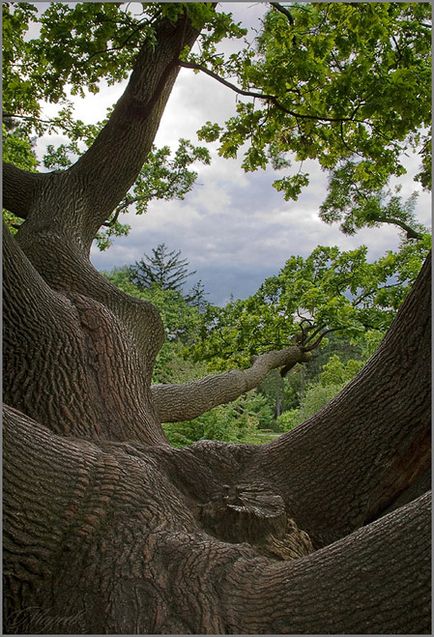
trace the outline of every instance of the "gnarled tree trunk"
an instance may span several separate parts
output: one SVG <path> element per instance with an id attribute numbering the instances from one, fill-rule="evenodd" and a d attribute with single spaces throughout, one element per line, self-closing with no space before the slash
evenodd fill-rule
<path id="1" fill-rule="evenodd" d="M 185 386 L 151 386 L 152 368 L 164 335 L 156 308 L 119 292 L 90 265 L 88 252 L 95 233 L 133 182 L 149 150 L 178 70 L 178 53 L 198 35 L 185 16 L 173 24 L 164 19 L 156 29 L 157 45 L 140 50 L 128 87 L 92 148 L 70 169 L 61 174 L 33 175 L 9 166 L 5 172 L 5 205 L 26 220 L 15 239 L 4 231 L 5 411 L 4 425 L 5 489 L 5 632 L 12 633 L 430 633 L 430 505 L 429 484 L 430 450 L 430 262 L 425 266 L 380 349 L 354 381 L 325 409 L 294 431 L 263 447 L 202 442 L 185 449 L 170 448 L 160 422 L 193 417 L 258 385 L 269 370 L 305 360 L 307 354 L 298 346 L 261 356 L 250 369 L 207 378 Z"/>

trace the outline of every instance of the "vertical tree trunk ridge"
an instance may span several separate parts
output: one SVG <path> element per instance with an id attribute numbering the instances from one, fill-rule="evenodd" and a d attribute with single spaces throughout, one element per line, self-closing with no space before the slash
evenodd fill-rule
<path id="1" fill-rule="evenodd" d="M 76 249 L 88 255 L 93 240 L 100 227 L 135 181 L 152 146 L 167 101 L 179 71 L 178 57 L 182 49 L 193 44 L 200 33 L 190 25 L 188 17 L 184 15 L 174 24 L 167 20 L 162 20 L 156 29 L 156 43 L 145 42 L 136 59 L 130 79 L 125 91 L 117 103 L 108 121 L 85 154 L 65 172 L 52 174 L 52 179 L 46 181 L 35 200 L 22 229 L 22 234 L 35 236 L 48 230 L 72 242 Z M 122 166 L 118 165 L 121 157 Z"/>
<path id="2" fill-rule="evenodd" d="M 4 255 L 4 400 L 33 418 L 41 420 L 55 432 L 91 439 L 138 440 L 149 444 L 165 442 L 165 437 L 151 403 L 149 385 L 142 380 L 150 373 L 146 369 L 146 360 L 140 357 L 128 332 L 106 307 L 87 297 L 71 294 L 60 294 L 47 286 L 5 228 L 3 233 Z"/>
<path id="3" fill-rule="evenodd" d="M 129 83 L 108 121 L 88 151 L 68 170 L 62 173 L 50 173 L 47 177 L 15 170 L 8 171 L 5 183 L 8 201 L 21 203 L 21 192 L 36 194 L 21 215 L 26 218 L 16 237 L 24 252 L 44 279 L 56 290 L 88 296 L 108 307 L 130 330 L 143 358 L 147 362 L 144 379 L 150 382 L 153 363 L 163 341 L 164 334 L 159 314 L 150 303 L 134 299 L 120 291 L 97 272 L 89 262 L 89 253 L 92 242 L 101 225 L 131 186 L 141 169 L 154 140 L 163 111 L 179 70 L 177 61 L 182 48 L 193 44 L 199 32 L 191 26 L 187 16 L 182 16 L 174 25 L 168 20 L 162 20 L 157 29 L 155 47 L 146 41 L 137 57 Z M 34 180 L 39 186 L 35 192 Z M 31 176 L 32 189 L 28 184 Z M 119 164 L 120 156 L 122 160 L 121 170 Z M 18 207 L 11 203 L 10 209 Z"/>
<path id="4" fill-rule="evenodd" d="M 9 163 L 3 163 L 2 186 L 3 184 L 3 206 L 8 210 L 19 217 L 25 219 L 31 211 L 33 203 L 44 183 L 53 177 L 48 173 L 33 173 L 21 169 Z"/>

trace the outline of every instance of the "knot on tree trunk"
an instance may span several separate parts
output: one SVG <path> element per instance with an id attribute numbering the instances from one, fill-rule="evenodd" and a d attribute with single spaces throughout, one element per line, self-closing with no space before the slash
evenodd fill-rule
<path id="1" fill-rule="evenodd" d="M 258 552 L 269 557 L 285 560 L 295 559 L 313 551 L 312 543 L 307 533 L 299 529 L 295 521 L 287 515 L 283 498 L 279 495 L 274 493 L 264 484 L 257 485 L 223 485 L 223 490 L 206 503 L 200 506 L 200 519 L 206 531 L 218 538 L 227 542 L 236 543 L 246 542 L 254 546 Z"/>

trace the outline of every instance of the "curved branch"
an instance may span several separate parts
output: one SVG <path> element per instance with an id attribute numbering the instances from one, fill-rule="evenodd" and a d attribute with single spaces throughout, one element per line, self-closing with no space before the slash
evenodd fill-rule
<path id="1" fill-rule="evenodd" d="M 378 350 L 361 371 L 329 404 L 307 421 L 273 442 L 260 448 L 260 454 L 246 474 L 246 481 L 250 471 L 255 475 L 273 465 L 273 487 L 282 494 L 301 528 L 308 532 L 316 547 L 332 542 L 382 514 L 430 466 L 431 452 L 430 435 L 431 407 L 431 259 L 427 258 L 412 290 L 399 310 L 395 320 Z"/>
<path id="2" fill-rule="evenodd" d="M 278 3 L 276 2 L 270 2 L 270 5 L 274 8 L 281 13 L 286 16 L 291 26 L 295 25 L 294 24 L 294 20 L 292 15 L 289 10 Z"/>
<path id="3" fill-rule="evenodd" d="M 246 392 L 257 387 L 272 369 L 283 367 L 288 370 L 298 363 L 307 361 L 310 357 L 299 346 L 293 346 L 282 350 L 269 352 L 261 355 L 256 359 L 251 367 L 245 370 L 233 370 L 221 374 L 211 375 L 201 379 L 184 384 L 156 384 L 151 387 L 154 404 L 162 422 L 175 422 L 192 419 L 217 406 L 234 400 Z"/>
<path id="4" fill-rule="evenodd" d="M 319 336 L 315 342 L 306 347 L 305 345 L 304 350 L 306 352 L 310 352 L 317 348 L 320 344 L 323 338 L 328 334 L 332 332 L 339 331 L 344 329 L 346 328 L 331 328 L 322 332 Z M 311 341 L 321 330 L 322 328 L 318 329 L 320 330 L 314 332 L 309 338 L 306 342 L 306 343 Z"/>
<path id="5" fill-rule="evenodd" d="M 413 239 L 420 240 L 423 238 L 423 234 L 417 231 L 413 228 L 401 220 L 396 218 L 386 217 L 376 217 L 375 222 L 396 225 L 403 229 L 406 233 L 408 239 Z"/>
<path id="6" fill-rule="evenodd" d="M 240 88 L 220 76 L 216 73 L 199 64 L 191 62 L 187 62 L 179 60 L 178 63 L 181 67 L 189 69 L 198 70 L 206 74 L 225 86 L 238 94 L 248 97 L 258 98 L 270 102 L 280 110 L 299 119 L 303 119 L 330 122 L 353 122 L 366 123 L 366 120 L 360 120 L 349 117 L 330 117 L 322 115 L 314 115 L 298 113 L 283 106 L 276 96 L 271 94 L 266 94 Z"/>
<path id="7" fill-rule="evenodd" d="M 225 582 L 227 618 L 227 633 L 240 634 L 430 634 L 431 614 L 431 491 L 424 496 L 333 544 L 295 561 L 270 563 L 238 559 Z"/>
<path id="8" fill-rule="evenodd" d="M 114 313 L 102 304 L 72 288 L 67 293 L 53 290 L 40 275 L 5 227 L 3 233 L 3 269 L 4 369 L 3 380 L 4 400 L 34 419 L 43 418 L 45 424 L 58 433 L 80 436 L 87 439 L 140 440 L 149 444 L 165 444 L 164 435 L 152 409 L 148 409 L 150 388 L 146 380 L 150 373 L 142 359 L 147 357 L 131 345 L 132 335 Z M 136 321 L 153 315 L 143 309 L 135 314 Z M 84 267 L 81 273 L 85 278 L 81 283 L 85 289 L 87 271 Z M 153 334 L 158 338 L 158 322 Z M 96 286 L 90 277 L 89 288 Z M 67 251 L 62 256 L 69 262 Z M 101 286 L 100 294 L 107 291 Z"/>
<path id="9" fill-rule="evenodd" d="M 3 207 L 22 219 L 26 219 L 30 212 L 33 203 L 38 191 L 50 176 L 50 173 L 34 173 L 20 169 L 9 163 L 3 163 Z"/>

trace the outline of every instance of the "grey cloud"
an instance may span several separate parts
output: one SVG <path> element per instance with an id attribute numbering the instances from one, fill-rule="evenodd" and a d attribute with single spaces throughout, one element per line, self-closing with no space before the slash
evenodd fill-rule
<path id="1" fill-rule="evenodd" d="M 324 181 L 319 170 L 313 175 L 313 184 L 300 198 L 299 202 L 284 202 L 271 185 L 275 175 L 270 171 L 245 175 L 242 180 L 212 180 L 204 182 L 202 190 L 197 188 L 183 201 L 157 202 L 152 203 L 148 214 L 142 217 L 127 216 L 132 228 L 130 236 L 116 239 L 112 248 L 104 253 L 93 252 L 93 262 L 98 269 L 105 269 L 132 263 L 163 241 L 172 249 L 180 249 L 192 268 L 197 270 L 196 279 L 201 278 L 210 294 L 210 300 L 215 303 L 224 303 L 232 292 L 235 297 L 244 297 L 254 292 L 266 277 L 277 272 L 292 254 L 308 255 L 316 245 L 338 245 L 344 249 L 352 249 L 363 243 L 368 244 L 370 258 L 377 258 L 388 248 L 396 248 L 400 238 L 394 227 L 364 230 L 354 237 L 345 237 L 336 226 L 328 226 L 318 219 L 317 212 L 324 195 Z M 209 202 L 203 195 L 213 197 Z"/>

